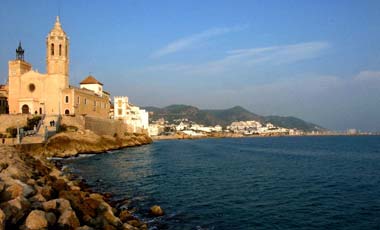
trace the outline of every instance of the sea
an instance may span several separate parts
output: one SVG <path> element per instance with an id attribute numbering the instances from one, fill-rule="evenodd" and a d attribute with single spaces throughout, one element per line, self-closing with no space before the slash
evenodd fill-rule
<path id="1" fill-rule="evenodd" d="M 197 230 L 210 229 L 282 229 L 380 229 L 380 136 L 307 136 L 303 137 L 273 137 L 178 140 L 157 141 L 152 144 L 139 147 L 127 148 L 98 155 L 87 155 L 63 160 L 65 166 L 73 173 L 84 179 L 93 191 L 111 193 L 114 201 L 127 199 L 123 207 L 133 211 L 136 216 L 148 223 L 150 229 L 193 229 Z M 161 217 L 149 216 L 149 208 L 153 205 L 160 205 L 166 213 Z"/>

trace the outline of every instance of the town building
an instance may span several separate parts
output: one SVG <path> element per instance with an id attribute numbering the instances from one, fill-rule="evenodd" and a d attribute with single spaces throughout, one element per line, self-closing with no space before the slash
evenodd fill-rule
<path id="1" fill-rule="evenodd" d="M 130 103 L 128 97 L 124 96 L 118 96 L 114 97 L 114 116 L 113 116 L 115 120 L 121 120 L 132 128 L 132 132 L 136 132 L 138 133 L 145 132 L 149 133 L 149 113 L 145 110 L 138 107 Z"/>
<path id="2" fill-rule="evenodd" d="M 108 118 L 110 106 L 110 94 L 103 92 L 103 85 L 91 76 L 82 81 L 79 88 L 69 85 L 69 60 L 70 46 L 68 38 L 62 27 L 58 16 L 54 26 L 47 36 L 46 41 L 46 74 L 39 73 L 37 70 L 32 70 L 32 65 L 24 60 L 24 50 L 21 45 L 21 41 L 16 51 L 16 59 L 9 61 L 8 90 L 8 105 L 10 114 L 38 114 L 57 115 L 61 114 L 70 115 L 87 115 Z"/>
<path id="3" fill-rule="evenodd" d="M 9 109 L 8 106 L 8 100 L 7 102 L 8 94 L 8 89 L 7 85 L 0 85 L 0 114 L 7 114 Z"/>

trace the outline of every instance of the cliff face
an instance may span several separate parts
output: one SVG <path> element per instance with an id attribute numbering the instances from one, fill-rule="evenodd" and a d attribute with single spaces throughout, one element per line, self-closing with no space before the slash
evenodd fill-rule
<path id="1" fill-rule="evenodd" d="M 74 156 L 81 153 L 99 153 L 104 152 L 108 150 L 118 149 L 126 147 L 137 146 L 152 143 L 152 139 L 148 135 L 144 134 L 131 134 L 124 136 L 120 137 L 116 137 L 105 135 L 101 136 L 87 130 L 87 131 L 72 132 L 68 132 L 60 133 L 50 138 L 41 151 L 44 155 L 48 156 L 63 157 L 67 157 Z"/>

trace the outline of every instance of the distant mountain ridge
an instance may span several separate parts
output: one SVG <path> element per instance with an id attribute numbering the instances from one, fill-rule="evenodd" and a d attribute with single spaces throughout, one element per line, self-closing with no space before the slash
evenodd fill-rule
<path id="1" fill-rule="evenodd" d="M 327 130 L 320 126 L 295 117 L 287 116 L 262 116 L 251 112 L 240 106 L 236 106 L 228 109 L 212 110 L 201 110 L 196 107 L 188 105 L 176 104 L 178 105 L 171 105 L 163 108 L 153 107 L 145 107 L 144 109 L 153 113 L 150 119 L 155 120 L 162 118 L 170 122 L 177 119 L 184 119 L 186 118 L 199 124 L 210 126 L 220 125 L 224 127 L 229 125 L 235 121 L 243 121 L 254 120 L 263 123 L 271 123 L 276 126 L 287 128 L 294 128 L 305 131 L 318 131 Z"/>

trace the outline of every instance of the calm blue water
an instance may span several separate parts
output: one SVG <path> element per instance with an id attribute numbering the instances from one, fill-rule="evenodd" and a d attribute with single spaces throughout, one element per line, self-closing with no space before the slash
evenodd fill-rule
<path id="1" fill-rule="evenodd" d="M 294 137 L 219 139 L 159 141 L 147 146 L 125 149 L 89 157 L 67 160 L 68 167 L 74 172 L 82 176 L 95 190 L 111 192 L 115 195 L 114 199 L 131 198 L 130 208 L 135 208 L 138 216 L 150 222 L 151 229 L 306 229 L 380 229 L 380 136 L 371 136 L 339 137 Z M 159 218 L 152 218 L 146 215 L 148 208 L 157 203 L 166 211 L 166 216 Z"/>

